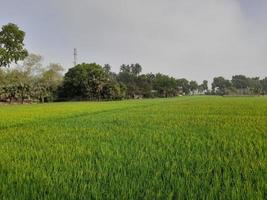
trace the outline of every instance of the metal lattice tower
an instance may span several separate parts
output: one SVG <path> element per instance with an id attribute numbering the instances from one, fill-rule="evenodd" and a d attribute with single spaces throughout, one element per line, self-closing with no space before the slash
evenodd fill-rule
<path id="1" fill-rule="evenodd" d="M 77 64 L 77 50 L 78 49 L 74 48 L 74 62 L 73 63 L 75 67 Z"/>

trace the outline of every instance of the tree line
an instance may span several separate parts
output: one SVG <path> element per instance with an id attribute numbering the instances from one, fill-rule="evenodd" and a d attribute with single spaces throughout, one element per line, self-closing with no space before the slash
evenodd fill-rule
<path id="1" fill-rule="evenodd" d="M 263 95 L 267 94 L 267 77 L 261 79 L 258 77 L 250 78 L 243 75 L 234 75 L 230 81 L 222 77 L 214 77 L 211 90 L 208 87 L 208 82 L 206 79 L 200 84 L 193 80 L 190 81 L 184 78 L 179 79 L 160 73 L 152 74 L 154 73 L 142 74 L 142 67 L 139 63 L 133 64 L 121 64 L 119 73 L 112 72 L 109 64 L 102 66 L 95 63 L 85 63 L 79 64 L 70 69 L 63 75 L 63 68 L 60 64 L 52 63 L 44 67 L 42 65 L 42 56 L 28 53 L 23 42 L 25 34 L 16 24 L 8 24 L 3 26 L 0 32 L 0 101 L 7 102 L 42 102 L 57 101 L 80 100 L 113 100 L 137 98 L 172 97 L 182 95 L 193 95 L 197 94 L 216 95 Z M 15 63 L 15 67 L 10 67 L 11 63 Z M 18 61 L 22 61 L 22 64 L 17 64 Z"/>
<path id="2" fill-rule="evenodd" d="M 208 87 L 208 81 L 204 80 L 200 85 L 195 81 L 190 81 L 186 79 L 177 79 L 173 77 L 159 73 L 155 74 L 151 73 L 141 75 L 142 69 L 141 64 L 121 65 L 119 73 L 112 72 L 109 64 L 102 66 L 95 63 L 88 64 L 86 63 L 79 64 L 69 70 L 63 76 L 63 68 L 60 64 L 52 63 L 44 68 L 41 63 L 42 59 L 40 55 L 30 54 L 24 61 L 22 65 L 17 65 L 16 67 L 0 69 L 0 100 L 6 102 L 43 102 L 58 101 L 81 100 L 112 100 L 161 97 L 172 97 L 184 95 L 194 95 L 198 94 L 207 95 L 262 95 L 267 94 L 267 77 L 263 79 L 257 78 L 251 78 L 241 75 L 234 75 L 230 81 L 222 77 L 214 77 L 211 90 Z"/>
<path id="3" fill-rule="evenodd" d="M 159 73 L 155 74 L 151 73 L 147 74 L 141 74 L 142 68 L 140 64 L 122 65 L 119 73 L 112 72 L 109 64 L 102 66 L 94 63 L 90 64 L 83 63 L 71 68 L 64 76 L 62 84 L 59 89 L 59 97 L 65 99 L 80 99 L 99 100 L 104 99 L 111 100 L 120 99 L 141 98 L 164 97 L 173 97 L 179 95 L 193 93 L 199 90 L 206 91 L 208 90 L 207 80 L 200 85 L 198 85 L 196 81 L 189 81 L 185 79 L 178 79 Z"/>
<path id="4" fill-rule="evenodd" d="M 267 77 L 260 79 L 259 77 L 251 78 L 241 75 L 234 75 L 230 81 L 222 77 L 215 77 L 213 80 L 211 89 L 209 89 L 207 80 L 205 80 L 200 84 L 193 80 L 190 81 L 184 78 L 179 79 L 160 73 L 152 74 L 154 73 L 141 74 L 142 70 L 141 64 L 121 65 L 119 73 L 112 72 L 109 64 L 102 66 L 94 63 L 90 64 L 83 63 L 69 69 L 63 78 L 62 83 L 59 87 L 57 96 L 63 100 L 77 100 L 81 99 L 96 100 L 113 100 L 120 99 L 143 98 L 166 97 L 172 97 L 184 95 L 263 95 L 267 94 Z"/>
<path id="5" fill-rule="evenodd" d="M 250 78 L 243 75 L 234 75 L 231 80 L 226 79 L 223 77 L 216 77 L 213 79 L 212 88 L 210 94 L 221 95 L 266 95 L 267 93 L 267 77 L 261 79 L 258 77 L 254 77 Z"/>

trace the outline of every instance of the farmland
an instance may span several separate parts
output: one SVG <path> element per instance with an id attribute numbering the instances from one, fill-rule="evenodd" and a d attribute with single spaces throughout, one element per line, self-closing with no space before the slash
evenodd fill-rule
<path id="1" fill-rule="evenodd" d="M 111 102 L 76 102 L 30 105 L 22 105 L 0 106 L 0 199 L 198 199 L 267 199 L 267 98 L 263 97 L 180 97 L 166 99 L 134 100 Z"/>

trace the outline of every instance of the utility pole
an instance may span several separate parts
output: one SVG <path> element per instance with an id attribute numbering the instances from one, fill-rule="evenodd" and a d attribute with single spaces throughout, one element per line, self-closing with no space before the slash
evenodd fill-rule
<path id="1" fill-rule="evenodd" d="M 75 67 L 77 64 L 77 50 L 78 49 L 74 48 L 74 62 L 73 63 Z"/>

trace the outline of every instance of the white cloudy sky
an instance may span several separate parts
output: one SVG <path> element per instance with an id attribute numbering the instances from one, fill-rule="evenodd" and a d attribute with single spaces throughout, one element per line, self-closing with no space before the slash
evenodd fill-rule
<path id="1" fill-rule="evenodd" d="M 27 34 L 25 43 L 30 52 L 38 53 L 44 56 L 46 62 L 59 62 L 66 68 L 72 67 L 74 46 L 78 49 L 78 62 L 96 62 L 102 64 L 108 63 L 112 65 L 114 71 L 118 71 L 122 63 L 139 63 L 143 66 L 144 72 L 162 72 L 178 78 L 183 77 L 200 81 L 220 75 L 230 78 L 234 74 L 242 74 L 250 76 L 267 76 L 267 0 L 261 0 L 124 0 L 12 0 L 0 0 L 1 9 L 0 18 L 0 26 L 9 22 L 17 23 Z"/>

